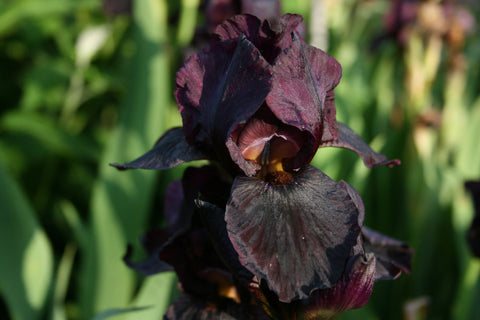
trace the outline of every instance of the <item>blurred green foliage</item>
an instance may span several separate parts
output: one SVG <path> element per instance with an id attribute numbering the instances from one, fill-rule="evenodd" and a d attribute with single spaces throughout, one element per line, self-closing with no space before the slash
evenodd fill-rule
<path id="1" fill-rule="evenodd" d="M 182 124 L 173 97 L 174 76 L 188 51 L 195 30 L 204 20 L 198 9 L 200 0 L 133 0 L 133 13 L 114 16 L 106 14 L 99 0 L 0 0 L 0 7 L 0 195 L 0 319 L 105 319 L 159 319 L 177 293 L 175 275 L 170 273 L 144 278 L 127 268 L 121 260 L 128 242 L 139 248 L 138 238 L 147 228 L 162 224 L 162 195 L 167 184 L 181 175 L 184 166 L 165 172 L 134 171 L 120 172 L 107 165 L 111 162 L 124 162 L 144 153 L 166 129 Z M 327 17 L 328 53 L 336 58 L 343 66 L 343 77 L 336 91 L 337 119 L 348 124 L 377 150 L 404 162 L 401 167 L 366 169 L 354 154 L 342 150 L 322 148 L 313 163 L 336 180 L 344 179 L 358 189 L 366 205 L 368 226 L 409 243 L 416 251 L 412 274 L 391 282 L 377 282 L 371 301 L 365 308 L 344 313 L 340 319 L 480 319 L 480 313 L 475 303 L 480 300 L 480 262 L 472 258 L 465 243 L 465 233 L 473 215 L 472 203 L 463 186 L 465 180 L 480 180 L 480 91 L 480 39 L 476 30 L 465 36 L 465 45 L 455 52 L 457 60 L 452 60 L 451 44 L 433 33 L 412 31 L 403 44 L 391 37 L 374 46 L 374 40 L 385 32 L 383 17 L 389 9 L 389 1 L 332 0 L 321 1 Z M 283 11 L 304 14 L 309 41 L 309 22 L 317 19 L 310 1 L 285 0 Z M 478 21 L 478 8 L 469 8 L 473 18 Z"/>

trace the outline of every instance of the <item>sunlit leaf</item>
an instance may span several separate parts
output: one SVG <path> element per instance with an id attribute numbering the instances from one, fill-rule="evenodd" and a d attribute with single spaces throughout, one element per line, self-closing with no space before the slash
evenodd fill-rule
<path id="1" fill-rule="evenodd" d="M 2 252 L 2 261 L 0 265 L 0 288 L 11 314 L 19 319 L 40 319 L 52 280 L 53 262 L 53 255 L 49 240 L 39 224 L 31 207 L 24 195 L 10 175 L 6 171 L 0 164 L 0 252 Z"/>

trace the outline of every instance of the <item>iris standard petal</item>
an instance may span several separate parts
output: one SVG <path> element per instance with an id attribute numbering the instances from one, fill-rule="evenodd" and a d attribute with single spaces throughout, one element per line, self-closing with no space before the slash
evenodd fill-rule
<path id="1" fill-rule="evenodd" d="M 293 126 L 310 134 L 309 142 L 305 144 L 293 162 L 292 167 L 297 168 L 309 162 L 313 157 L 319 145 L 322 141 L 322 134 L 326 117 L 330 125 L 336 123 L 334 109 L 326 112 L 325 103 L 327 95 L 339 82 L 341 75 L 341 67 L 337 61 L 319 49 L 315 48 L 304 43 L 296 35 L 292 45 L 278 56 L 273 67 L 273 74 L 272 89 L 266 100 L 267 105 L 279 120 L 288 125 Z"/>
<path id="2" fill-rule="evenodd" d="M 271 75 L 270 66 L 251 42 L 244 37 L 237 40 L 218 41 L 206 50 L 190 58 L 177 74 L 175 94 L 182 116 L 186 138 L 190 144 L 202 146 L 214 160 L 225 161 L 233 161 L 248 175 L 255 175 L 256 168 L 242 157 L 239 149 L 231 140 L 230 134 L 237 125 L 246 121 L 256 112 L 263 102 L 270 89 L 271 83 Z"/>

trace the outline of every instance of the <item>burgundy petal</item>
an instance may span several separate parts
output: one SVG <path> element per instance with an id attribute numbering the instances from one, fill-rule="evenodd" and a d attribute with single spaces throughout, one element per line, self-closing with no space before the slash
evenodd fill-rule
<path id="1" fill-rule="evenodd" d="M 243 158 L 239 149 L 230 137 L 231 132 L 235 126 L 248 120 L 257 110 L 263 102 L 270 89 L 271 77 L 270 65 L 263 58 L 260 53 L 249 40 L 243 37 L 238 40 L 219 41 L 207 50 L 200 53 L 190 58 L 177 74 L 175 95 L 181 112 L 187 141 L 192 144 L 201 145 L 209 150 L 218 160 L 231 159 L 248 175 L 254 175 L 257 168 Z M 225 145 L 230 155 L 226 154 Z"/>
<path id="2" fill-rule="evenodd" d="M 360 231 L 357 208 L 345 189 L 316 168 L 308 166 L 294 175 L 292 184 L 284 186 L 275 186 L 260 179 L 245 177 L 236 177 L 225 215 L 229 235 L 243 265 L 260 278 L 266 280 L 269 286 L 279 297 L 280 301 L 287 302 L 308 297 L 312 290 L 331 287 L 340 278 L 345 264 L 356 241 Z"/>
<path id="3" fill-rule="evenodd" d="M 198 199 L 209 202 L 224 209 L 225 207 L 230 195 L 231 182 L 228 182 L 221 176 L 216 167 L 212 166 L 204 166 L 202 167 L 189 167 L 185 169 L 183 178 L 182 179 L 183 188 L 186 200 L 189 206 L 195 207 L 195 201 Z"/>
<path id="4" fill-rule="evenodd" d="M 240 264 L 237 251 L 236 252 L 228 236 L 224 216 L 224 210 L 221 209 L 210 203 L 198 200 L 196 201 L 197 211 L 201 217 L 207 231 L 212 240 L 212 241 L 217 253 L 225 264 L 235 277 L 242 284 L 247 285 L 252 281 L 253 276 L 244 266 Z"/>
<path id="5" fill-rule="evenodd" d="M 320 50 L 304 43 L 296 36 L 291 47 L 283 51 L 276 60 L 273 69 L 273 87 L 266 100 L 267 104 L 278 119 L 287 124 L 307 132 L 311 135 L 310 143 L 306 143 L 292 165 L 295 169 L 310 161 L 321 142 L 325 119 L 331 128 L 336 121 L 333 105 L 329 105 L 329 110 L 325 109 L 327 93 L 337 85 L 341 76 L 341 67 L 337 61 Z"/>
<path id="6" fill-rule="evenodd" d="M 362 307 L 369 301 L 375 280 L 375 256 L 372 254 L 366 254 L 365 256 L 357 255 L 351 258 L 348 263 L 344 276 L 336 283 L 334 287 L 314 292 L 311 297 L 305 303 L 303 319 L 309 320 L 318 319 L 336 319 L 339 313 L 348 310 Z"/>
<path id="7" fill-rule="evenodd" d="M 167 131 L 158 141 L 152 149 L 137 159 L 122 165 L 114 163 L 110 164 L 120 170 L 133 169 L 144 169 L 163 170 L 171 168 L 186 162 L 195 160 L 206 159 L 206 155 L 194 146 L 187 143 L 182 128 L 174 128 Z"/>
<path id="8" fill-rule="evenodd" d="M 285 49 L 291 46 L 293 37 L 295 30 L 302 22 L 302 16 L 295 14 L 287 14 L 281 17 L 277 26 L 274 31 L 267 20 L 260 21 L 257 17 L 247 14 L 235 16 L 227 20 L 222 24 L 218 26 L 215 32 L 215 37 L 219 40 L 236 39 L 244 36 L 254 44 L 260 51 L 262 55 L 269 63 L 273 63 L 279 54 Z"/>
<path id="9" fill-rule="evenodd" d="M 253 15 L 249 14 L 243 14 L 241 15 L 237 15 L 225 21 L 216 28 L 214 36 L 219 40 L 224 40 L 237 39 L 244 36 L 258 47 L 258 44 L 262 42 L 261 38 L 265 38 L 260 35 L 262 22 L 260 19 Z"/>
<path id="10" fill-rule="evenodd" d="M 363 226 L 362 231 L 362 235 L 364 242 L 364 247 L 366 252 L 370 252 L 374 254 L 376 258 L 376 280 L 393 280 L 400 276 L 402 272 L 409 274 L 411 271 L 411 261 L 414 251 L 405 243 L 395 239 L 391 238 Z"/>
<path id="11" fill-rule="evenodd" d="M 342 123 L 338 123 L 339 130 L 339 134 L 338 139 L 332 141 L 328 141 L 321 144 L 320 147 L 338 147 L 348 149 L 353 151 L 357 153 L 362 159 L 364 163 L 368 168 L 372 168 L 378 166 L 385 165 L 391 167 L 401 164 L 401 161 L 397 159 L 392 160 L 388 160 L 385 155 L 379 154 L 372 150 L 368 144 L 358 135 L 351 129 L 346 125 Z"/>
<path id="12" fill-rule="evenodd" d="M 182 181 L 180 180 L 175 180 L 169 184 L 165 192 L 164 201 L 164 211 L 163 209 L 164 216 L 168 224 L 170 232 L 174 232 L 190 225 L 191 214 L 185 214 L 185 210 L 182 210 L 183 202 L 184 198 L 183 194 Z"/>

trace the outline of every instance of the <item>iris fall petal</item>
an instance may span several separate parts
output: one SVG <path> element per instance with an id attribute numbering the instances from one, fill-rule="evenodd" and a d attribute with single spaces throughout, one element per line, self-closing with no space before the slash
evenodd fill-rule
<path id="1" fill-rule="evenodd" d="M 241 263 L 253 273 L 267 282 L 269 286 L 279 297 L 280 301 L 287 302 L 308 297 L 312 290 L 331 287 L 340 278 L 345 264 L 361 230 L 358 224 L 358 210 L 345 189 L 320 171 L 310 165 L 294 175 L 292 183 L 286 186 L 276 186 L 259 179 L 246 177 L 237 177 L 234 183 L 225 216 L 229 236 L 239 256 Z"/>

